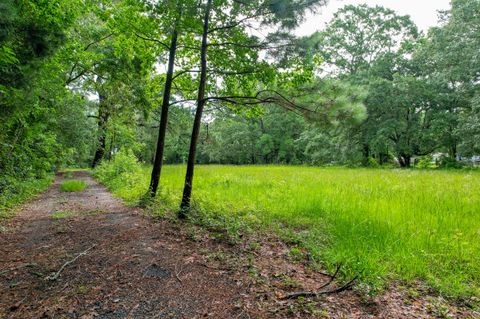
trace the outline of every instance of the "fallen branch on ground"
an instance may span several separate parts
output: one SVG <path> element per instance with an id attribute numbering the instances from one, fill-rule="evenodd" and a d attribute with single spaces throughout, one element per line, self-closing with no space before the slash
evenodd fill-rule
<path id="1" fill-rule="evenodd" d="M 69 265 L 75 262 L 78 258 L 87 254 L 88 252 L 89 251 L 95 247 L 97 245 L 94 245 L 89 248 L 78 254 L 76 257 L 71 260 L 64 263 L 60 269 L 56 272 L 51 274 L 44 279 L 47 280 L 53 281 L 57 280 L 63 270 Z"/>
<path id="2" fill-rule="evenodd" d="M 323 291 L 313 291 L 315 292 L 309 291 L 297 292 L 288 294 L 283 298 L 281 299 L 295 299 L 301 297 L 317 297 L 321 295 L 333 294 L 342 292 L 351 288 L 352 288 L 355 282 L 358 278 L 356 275 L 354 278 L 344 285 L 336 289 Z"/>
<path id="3" fill-rule="evenodd" d="M 342 266 L 341 262 L 339 265 L 338 263 L 336 270 L 333 275 L 330 275 L 330 280 L 319 288 L 320 289 L 322 289 L 330 285 L 336 278 L 339 273 Z"/>
<path id="4" fill-rule="evenodd" d="M 330 279 L 326 283 L 321 286 L 319 291 L 306 291 L 291 293 L 286 295 L 283 299 L 293 299 L 301 297 L 317 297 L 321 295 L 332 294 L 341 292 L 351 288 L 354 284 L 358 277 L 357 275 L 351 280 L 344 285 L 338 288 L 331 290 L 320 290 L 329 286 L 330 286 L 337 277 L 341 269 L 342 264 L 338 264 L 336 269 L 333 275 L 329 275 Z"/>

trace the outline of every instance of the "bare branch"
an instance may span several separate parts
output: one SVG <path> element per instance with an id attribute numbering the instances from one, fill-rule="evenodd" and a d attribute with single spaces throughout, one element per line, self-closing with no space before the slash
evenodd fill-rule
<path id="1" fill-rule="evenodd" d="M 305 291 L 287 294 L 283 299 L 295 299 L 301 297 L 317 297 L 321 295 L 332 294 L 341 292 L 352 288 L 355 282 L 358 278 L 356 275 L 355 277 L 344 285 L 338 288 L 332 290 L 322 291 L 318 291 L 314 292 L 310 291 Z"/>
<path id="2" fill-rule="evenodd" d="M 212 69 L 208 71 L 215 74 L 226 75 L 238 75 L 253 74 L 259 72 L 257 71 L 252 69 L 248 70 L 238 71 L 230 71 L 222 70 Z"/>
<path id="3" fill-rule="evenodd" d="M 260 17 L 264 15 L 270 14 L 272 12 L 262 13 L 264 12 L 260 12 L 258 13 L 241 19 L 231 23 L 231 24 L 220 26 L 215 28 L 211 28 L 208 33 L 210 34 L 215 32 L 225 30 L 234 28 L 240 25 L 249 20 Z M 246 3 L 241 3 L 244 4 Z"/>
<path id="4" fill-rule="evenodd" d="M 168 50 L 170 50 L 170 46 L 166 44 L 160 40 L 153 38 L 146 37 L 135 32 L 134 33 L 137 37 L 147 41 L 149 41 L 157 43 L 161 45 Z"/>
<path id="5" fill-rule="evenodd" d="M 88 252 L 89 251 L 95 247 L 97 245 L 94 245 L 89 248 L 78 254 L 76 257 L 69 261 L 65 262 L 57 272 L 51 274 L 44 279 L 47 280 L 53 281 L 57 280 L 61 273 L 66 267 L 74 262 L 79 258 L 82 256 L 86 255 Z"/>
<path id="6" fill-rule="evenodd" d="M 185 100 L 180 100 L 172 102 L 169 105 L 171 106 L 177 104 L 189 102 L 194 102 L 197 100 L 195 99 L 183 99 Z"/>
<path id="7" fill-rule="evenodd" d="M 182 75 L 188 73 L 198 73 L 201 71 L 199 70 L 186 70 L 182 71 L 176 74 L 172 79 L 173 80 Z"/>
<path id="8" fill-rule="evenodd" d="M 99 39 L 88 44 L 84 49 L 84 51 L 87 51 L 91 46 L 103 41 L 109 38 L 115 34 L 114 32 L 111 33 Z"/>
<path id="9" fill-rule="evenodd" d="M 249 48 L 254 49 L 258 48 L 263 49 L 267 49 L 268 47 L 265 43 L 257 44 L 244 44 L 232 42 L 224 42 L 222 43 L 209 43 L 208 46 L 232 46 L 244 48 Z"/>

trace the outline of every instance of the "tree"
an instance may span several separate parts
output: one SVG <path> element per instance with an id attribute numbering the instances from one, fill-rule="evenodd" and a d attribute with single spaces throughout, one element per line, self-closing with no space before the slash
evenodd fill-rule
<path id="1" fill-rule="evenodd" d="M 322 54 L 326 62 L 325 71 L 333 67 L 335 72 L 345 75 L 357 75 L 364 77 L 363 71 L 368 71 L 372 63 L 383 55 L 397 52 L 405 42 L 413 42 L 418 36 L 418 30 L 408 16 L 399 16 L 392 10 L 380 6 L 372 7 L 365 5 L 347 5 L 335 14 L 333 20 L 329 22 L 325 31 L 313 36 L 318 39 L 313 43 Z"/>
<path id="2" fill-rule="evenodd" d="M 211 0 L 206 0 L 204 12 L 200 53 L 200 71 L 196 111 L 192 133 L 181 207 L 179 216 L 184 218 L 190 204 L 197 146 L 203 112 L 207 101 L 220 101 L 234 105 L 254 105 L 268 102 L 275 103 L 287 102 L 283 96 L 277 92 L 273 92 L 276 96 L 272 97 L 272 91 L 261 90 L 254 94 L 256 86 L 259 82 L 245 76 L 239 79 L 238 75 L 246 75 L 255 73 L 258 78 L 262 75 L 261 67 L 267 64 L 258 62 L 253 70 L 245 69 L 247 61 L 258 60 L 258 51 L 268 45 L 248 35 L 244 30 L 245 23 L 251 20 L 256 19 L 265 25 L 275 25 L 285 28 L 296 26 L 307 9 L 323 4 L 322 0 L 314 1 L 299 0 L 295 1 L 262 1 L 247 3 L 226 0 L 215 2 Z M 225 82 L 221 96 L 208 96 L 207 89 L 207 76 L 209 72 L 207 68 L 208 59 L 207 52 L 212 46 L 218 48 L 217 54 L 211 56 L 215 66 L 228 67 L 228 71 L 223 69 L 212 72 L 222 75 Z M 212 24 L 211 18 L 212 10 L 216 19 Z M 268 73 L 263 70 L 263 78 L 268 77 Z M 209 36 L 214 38 L 209 43 Z M 262 93 L 268 93 L 265 98 Z M 245 17 L 239 19 L 239 15 Z"/>
<path id="3" fill-rule="evenodd" d="M 478 50 L 480 43 L 477 35 L 480 31 L 480 5 L 479 1 L 463 0 L 454 0 L 450 11 L 443 12 L 442 17 L 443 25 L 430 29 L 424 44 L 416 54 L 416 58 L 423 62 L 425 75 L 439 83 L 443 86 L 442 93 L 447 100 L 448 127 L 441 135 L 444 148 L 451 158 L 455 159 L 460 151 L 463 154 L 472 154 L 475 141 L 478 137 L 472 121 L 476 115 L 476 97 L 479 93 L 478 80 L 480 76 L 480 64 L 478 60 Z"/>
<path id="4" fill-rule="evenodd" d="M 91 98 L 96 97 L 98 108 L 96 114 L 88 114 L 92 118 L 96 118 L 97 134 L 94 155 L 90 166 L 95 167 L 104 157 L 107 151 L 109 141 L 108 134 L 114 132 L 115 123 L 111 122 L 118 116 L 123 117 L 128 114 L 135 119 L 134 112 L 139 111 L 145 113 L 149 111 L 149 105 L 146 95 L 147 82 L 155 61 L 153 52 L 148 45 L 134 34 L 130 19 L 135 16 L 138 23 L 143 22 L 141 9 L 144 7 L 136 1 L 107 1 L 101 4 L 91 3 L 69 34 L 72 40 L 63 50 L 63 58 L 68 66 L 65 82 L 70 88 Z M 111 144 L 110 149 L 115 148 Z"/>
<path id="5" fill-rule="evenodd" d="M 195 160 L 196 154 L 196 150 L 203 112 L 206 102 L 205 96 L 207 80 L 207 50 L 210 21 L 210 17 L 212 6 L 212 0 L 207 0 L 205 8 L 205 16 L 203 22 L 203 30 L 200 56 L 201 56 L 200 76 L 199 83 L 196 114 L 195 115 L 189 152 L 186 175 L 181 205 L 181 210 L 180 217 L 185 217 L 186 210 L 190 208 L 190 201 L 192 188 Z"/>
<path id="6" fill-rule="evenodd" d="M 14 1 L 6 0 L 0 6 L 0 107 L 2 111 L 0 115 L 0 168 L 3 176 L 11 175 L 20 178 L 40 177 L 54 168 L 57 161 L 61 156 L 56 136 L 50 129 L 56 121 L 55 113 L 66 93 L 61 82 L 56 80 L 54 73 L 60 65 L 55 59 L 56 53 L 65 41 L 65 32 L 75 20 L 79 11 L 80 1 L 64 1 L 59 0 L 47 2 L 27 1 Z"/>
<path id="7" fill-rule="evenodd" d="M 372 92 L 367 100 L 375 117 L 372 124 L 378 126 L 378 135 L 387 139 L 386 144 L 391 144 L 398 161 L 401 167 L 410 167 L 413 156 L 431 154 L 438 146 L 438 140 L 437 133 L 443 129 L 438 127 L 441 122 L 439 118 L 442 116 L 442 102 L 435 94 L 437 88 L 420 79 L 409 76 L 397 76 L 391 81 L 380 79 L 372 85 Z"/>
<path id="8" fill-rule="evenodd" d="M 331 74 L 356 85 L 360 85 L 373 94 L 376 87 L 369 85 L 380 78 L 392 80 L 395 73 L 405 73 L 405 63 L 413 52 L 413 45 L 418 37 L 418 30 L 408 16 L 399 16 L 393 11 L 380 6 L 372 7 L 365 5 L 354 6 L 348 5 L 336 12 L 333 19 L 328 24 L 326 30 L 304 39 L 302 42 L 310 56 L 315 52 L 320 53 L 325 61 L 318 72 Z M 369 157 L 375 156 L 381 161 L 388 156 L 385 147 L 387 143 L 378 136 L 378 123 L 372 108 L 367 99 L 366 103 L 368 117 L 360 125 L 354 126 L 348 131 L 343 130 L 337 131 L 341 134 L 346 134 L 351 138 L 355 138 L 360 146 L 358 150 L 362 155 L 364 165 L 368 165 Z"/>

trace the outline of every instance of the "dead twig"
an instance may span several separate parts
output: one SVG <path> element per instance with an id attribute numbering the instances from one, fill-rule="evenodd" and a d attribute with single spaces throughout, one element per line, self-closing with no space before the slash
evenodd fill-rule
<path id="1" fill-rule="evenodd" d="M 319 288 L 320 289 L 322 289 L 330 285 L 336 278 L 342 266 L 341 262 L 339 265 L 338 263 L 336 270 L 333 275 L 330 275 L 330 280 Z"/>
<path id="2" fill-rule="evenodd" d="M 177 271 L 177 266 L 178 266 L 176 263 L 175 268 L 175 276 L 177 280 L 181 283 L 182 283 L 182 281 L 180 277 L 181 272 L 182 274 L 183 268 L 184 267 L 180 267 L 180 271 Z"/>
<path id="3" fill-rule="evenodd" d="M 309 291 L 305 291 L 292 293 L 288 294 L 283 298 L 281 299 L 295 299 L 301 297 L 317 297 L 321 295 L 323 295 L 339 293 L 346 290 L 350 289 L 358 278 L 358 276 L 355 276 L 354 278 L 344 285 L 336 289 L 323 291 L 314 291 L 316 292 Z"/>
<path id="4" fill-rule="evenodd" d="M 44 279 L 46 280 L 53 281 L 57 280 L 63 270 L 69 265 L 73 263 L 79 258 L 82 256 L 86 255 L 88 252 L 89 251 L 95 247 L 97 245 L 94 245 L 89 248 L 78 254 L 77 256 L 70 260 L 64 263 L 62 266 L 58 271 L 51 274 Z"/>

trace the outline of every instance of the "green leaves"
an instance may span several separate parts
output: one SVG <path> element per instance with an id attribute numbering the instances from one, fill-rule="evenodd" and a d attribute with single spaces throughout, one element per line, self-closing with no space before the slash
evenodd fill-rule
<path id="1" fill-rule="evenodd" d="M 14 65 L 19 63 L 19 61 L 16 57 L 16 55 L 14 51 L 9 47 L 5 45 L 1 47 L 0 48 L 0 70 L 3 72 L 7 71 L 4 69 L 10 66 Z"/>
<path id="2" fill-rule="evenodd" d="M 321 33 L 318 45 L 326 61 L 337 69 L 340 74 L 353 74 L 367 69 L 372 62 L 384 54 L 394 52 L 398 50 L 404 42 L 414 40 L 418 37 L 418 30 L 408 16 L 399 16 L 393 11 L 380 6 L 372 7 L 365 5 L 347 5 L 336 13 L 333 19 L 327 26 L 326 30 Z"/>

